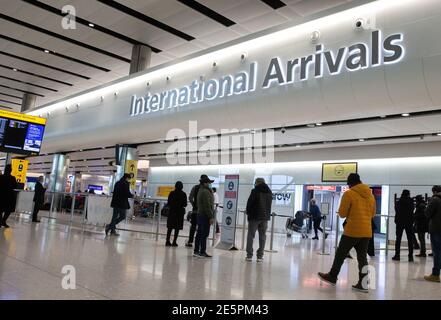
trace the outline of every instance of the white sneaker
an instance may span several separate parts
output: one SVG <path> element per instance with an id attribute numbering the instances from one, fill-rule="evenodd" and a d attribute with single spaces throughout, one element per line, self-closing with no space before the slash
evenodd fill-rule
<path id="1" fill-rule="evenodd" d="M 252 260 L 252 257 L 246 257 L 245 260 L 249 262 L 253 261 Z"/>
<path id="2" fill-rule="evenodd" d="M 257 258 L 257 263 L 263 263 L 263 258 Z"/>

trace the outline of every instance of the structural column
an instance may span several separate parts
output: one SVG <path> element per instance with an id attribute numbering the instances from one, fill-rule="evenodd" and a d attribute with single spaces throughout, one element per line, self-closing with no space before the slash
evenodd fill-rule
<path id="1" fill-rule="evenodd" d="M 48 190 L 53 193 L 58 192 L 64 192 L 65 185 L 67 172 L 69 165 L 69 160 L 65 154 L 55 154 L 53 160 L 51 172 L 49 179 L 49 185 Z M 51 204 L 52 211 L 55 210 L 59 210 L 61 207 L 61 201 L 64 195 L 58 194 L 53 194 Z"/>
<path id="2" fill-rule="evenodd" d="M 116 173 L 114 174 L 114 178 L 112 184 L 109 183 L 109 191 L 113 193 L 113 187 L 116 182 L 121 179 L 125 172 L 126 166 L 126 161 L 129 160 L 138 160 L 138 151 L 135 147 L 127 145 L 119 145 L 115 148 L 120 151 L 116 153 L 118 158 L 116 159 L 117 169 Z"/>
<path id="3" fill-rule="evenodd" d="M 151 49 L 151 48 L 144 45 L 142 45 L 138 44 L 133 46 L 131 60 L 129 75 L 135 73 L 139 71 L 145 70 L 150 67 L 152 50 Z"/>
<path id="4" fill-rule="evenodd" d="M 32 94 L 25 93 L 23 96 L 22 100 L 21 111 L 22 113 L 30 110 L 34 108 L 35 109 L 37 96 Z"/>

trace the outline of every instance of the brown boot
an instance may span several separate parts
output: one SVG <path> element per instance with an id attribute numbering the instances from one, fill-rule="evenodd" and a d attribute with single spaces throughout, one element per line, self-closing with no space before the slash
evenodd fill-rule
<path id="1" fill-rule="evenodd" d="M 424 279 L 427 281 L 434 282 L 438 282 L 439 284 L 440 280 L 440 276 L 436 276 L 431 274 L 431 275 L 424 276 Z"/>

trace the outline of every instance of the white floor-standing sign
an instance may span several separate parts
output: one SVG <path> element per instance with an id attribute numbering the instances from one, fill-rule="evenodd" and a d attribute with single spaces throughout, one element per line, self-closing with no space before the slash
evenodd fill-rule
<path id="1" fill-rule="evenodd" d="M 224 194 L 223 208 L 222 221 L 222 225 L 221 240 L 217 246 L 217 248 L 221 249 L 230 250 L 237 250 L 235 243 L 236 226 L 237 210 L 238 196 L 239 186 L 239 175 L 225 175 Z"/>

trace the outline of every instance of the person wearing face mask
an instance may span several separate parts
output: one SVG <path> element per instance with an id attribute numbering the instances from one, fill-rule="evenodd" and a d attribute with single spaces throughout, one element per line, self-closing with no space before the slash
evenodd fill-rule
<path id="1" fill-rule="evenodd" d="M 105 230 L 106 236 L 110 230 L 111 235 L 117 236 L 120 235 L 116 233 L 116 225 L 122 221 L 126 218 L 126 212 L 130 207 L 128 199 L 133 197 L 130 191 L 130 184 L 129 182 L 131 178 L 131 174 L 124 174 L 122 178 L 115 184 L 113 193 L 112 197 L 111 206 L 113 209 L 113 216 L 110 224 L 106 225 Z"/>
<path id="2" fill-rule="evenodd" d="M 248 218 L 248 230 L 246 252 L 247 252 L 246 261 L 252 261 L 253 253 L 253 243 L 256 231 L 259 233 L 259 247 L 257 251 L 257 262 L 262 264 L 263 260 L 264 251 L 266 240 L 266 234 L 268 223 L 271 216 L 272 192 L 263 178 L 257 178 L 255 181 L 254 188 L 251 192 L 247 202 L 246 211 Z"/>
<path id="3" fill-rule="evenodd" d="M 211 255 L 207 255 L 206 249 L 207 239 L 209 235 L 210 227 L 214 222 L 214 199 L 211 188 L 211 183 L 214 182 L 207 177 L 209 176 L 203 176 L 200 180 L 200 187 L 198 191 L 197 198 L 197 231 L 196 235 L 194 251 L 193 256 L 203 258 L 211 258 Z"/>

